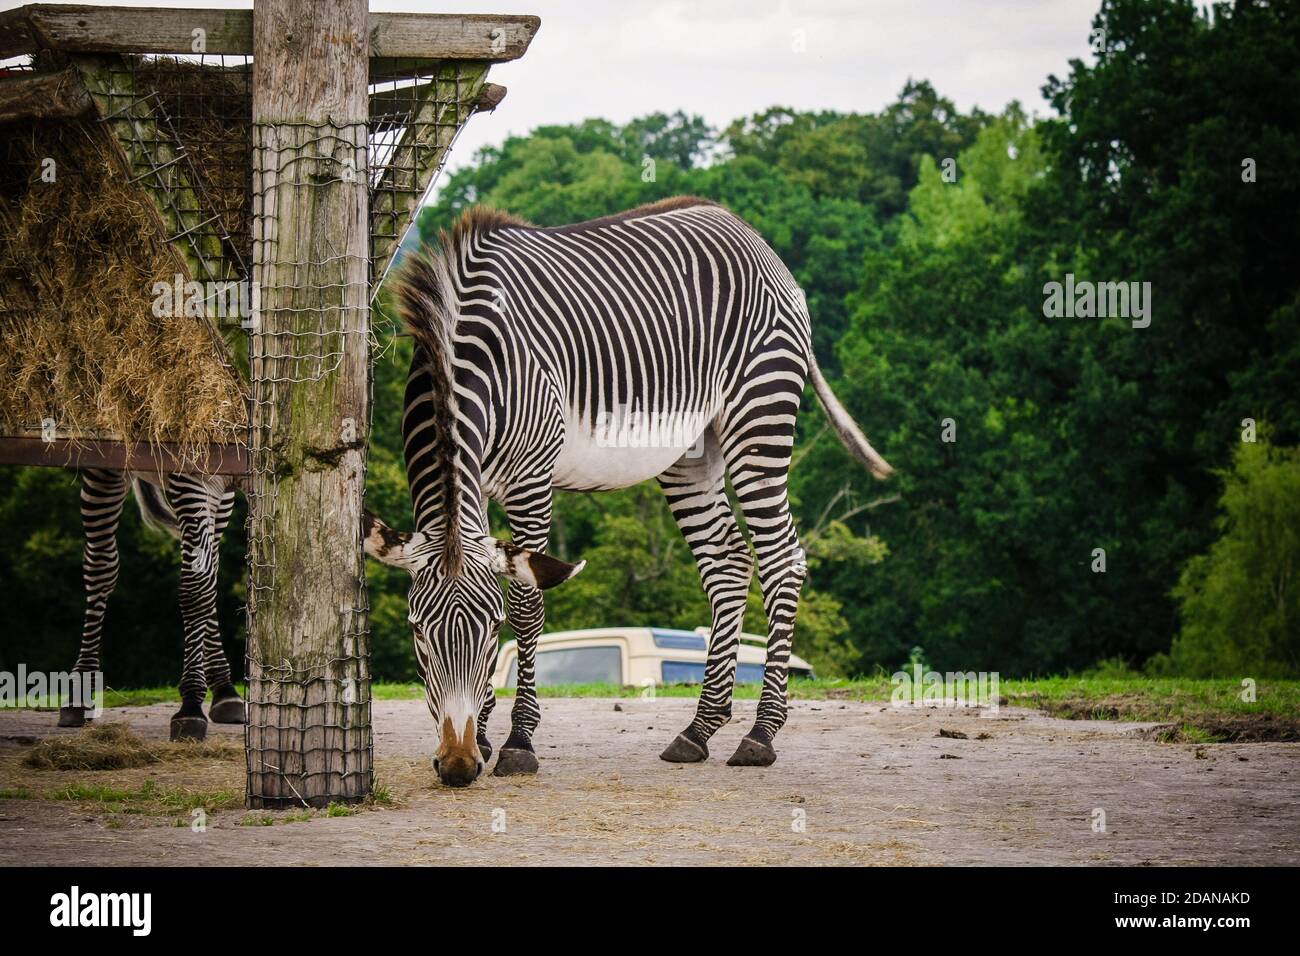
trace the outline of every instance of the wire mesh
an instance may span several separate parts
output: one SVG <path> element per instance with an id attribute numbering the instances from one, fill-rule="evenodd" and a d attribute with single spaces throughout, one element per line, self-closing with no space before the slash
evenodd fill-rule
<path id="1" fill-rule="evenodd" d="M 482 65 L 467 65 L 457 61 L 442 63 L 415 60 L 387 62 L 382 76 L 372 77 L 370 100 L 370 193 L 372 295 L 377 293 L 420 206 L 433 187 L 460 130 L 474 110 L 474 102 L 487 71 Z"/>
<path id="2" fill-rule="evenodd" d="M 101 82 L 102 96 L 107 105 L 102 121 L 112 127 L 124 145 L 134 181 L 146 186 L 162 205 L 164 221 L 175 228 L 168 241 L 184 244 L 196 274 L 189 277 L 202 282 L 248 281 L 252 259 L 250 225 L 251 169 L 249 161 L 251 114 L 252 58 L 248 56 L 200 54 L 191 57 L 129 56 L 105 59 Z"/>
<path id="3" fill-rule="evenodd" d="M 369 792 L 372 769 L 368 651 L 368 610 L 359 520 L 351 530 L 352 565 L 358 569 L 351 598 L 340 608 L 291 607 L 277 591 L 294 571 L 281 565 L 281 551 L 305 543 L 293 533 L 280 496 L 287 457 L 281 430 L 306 388 L 339 374 L 357 373 L 356 355 L 364 366 L 369 348 L 369 255 L 342 248 L 348 237 L 319 231 L 308 215 L 289 219 L 290 209 L 315 210 L 319 194 L 326 193 L 333 208 L 355 208 L 359 232 L 369 184 L 366 124 L 255 124 L 253 128 L 253 245 L 262 311 L 251 328 L 250 352 L 253 404 L 250 433 L 248 643 L 246 669 L 249 691 L 247 751 L 250 806 L 269 806 L 361 798 Z M 365 421 L 345 423 L 328 447 L 342 458 L 351 450 L 364 489 L 368 396 Z M 281 659 L 263 659 L 273 645 L 282 651 Z M 285 234 L 290 222 L 300 231 Z"/>

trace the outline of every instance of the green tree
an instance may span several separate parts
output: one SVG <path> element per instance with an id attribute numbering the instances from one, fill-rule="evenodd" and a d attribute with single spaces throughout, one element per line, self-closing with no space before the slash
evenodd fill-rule
<path id="1" fill-rule="evenodd" d="M 1220 502 L 1219 535 L 1206 553 L 1191 558 L 1172 593 L 1179 604 L 1182 627 L 1170 653 L 1174 669 L 1183 675 L 1211 677 L 1296 677 L 1300 669 L 1300 449 L 1275 447 L 1265 439 L 1239 445 L 1231 469 L 1222 473 L 1224 487 Z"/>

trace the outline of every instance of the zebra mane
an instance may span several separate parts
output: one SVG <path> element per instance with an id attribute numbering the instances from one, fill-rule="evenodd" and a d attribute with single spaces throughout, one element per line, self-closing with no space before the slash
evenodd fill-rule
<path id="1" fill-rule="evenodd" d="M 434 429 L 432 450 L 440 466 L 441 501 L 445 520 L 444 562 L 448 574 L 455 576 L 461 572 L 464 551 L 461 530 L 461 501 L 453 366 L 455 310 L 455 295 L 444 252 L 420 251 L 409 256 L 400 273 L 396 287 L 400 313 L 417 346 L 417 354 L 422 350 L 426 360 L 426 370 L 429 376 Z"/>

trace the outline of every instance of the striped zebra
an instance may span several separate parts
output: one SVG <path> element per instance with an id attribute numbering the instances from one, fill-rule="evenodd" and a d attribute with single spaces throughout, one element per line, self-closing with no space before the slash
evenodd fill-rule
<path id="1" fill-rule="evenodd" d="M 416 344 L 405 395 L 402 438 L 417 530 L 400 533 L 367 513 L 363 533 L 369 555 L 412 572 L 408 614 L 438 740 L 434 765 L 443 784 L 466 786 L 480 775 L 492 751 L 484 730 L 495 700 L 490 685 L 499 629 L 507 612 L 518 646 L 517 689 L 508 736 L 493 772 L 499 776 L 538 770 L 531 740 L 541 718 L 536 689 L 536 644 L 543 625 L 543 591 L 572 577 L 583 568 L 545 555 L 554 489 L 600 492 L 656 478 L 696 560 L 712 612 L 711 640 L 701 696 L 693 721 L 661 754 L 669 762 L 706 760 L 708 739 L 730 718 L 737 649 L 755 557 L 769 626 L 765 676 L 755 721 L 728 764 L 766 766 L 776 759 L 772 741 L 787 717 L 787 666 L 805 561 L 787 499 L 787 476 L 803 387 L 809 377 L 841 441 L 879 478 L 891 472 L 837 400 L 816 366 L 804 294 L 779 258 L 754 230 L 719 204 L 682 197 L 580 224 L 541 229 L 494 210 L 470 210 L 436 251 L 412 257 L 398 286 L 399 307 Z M 503 504 L 514 543 L 490 536 L 486 499 Z M 754 545 L 752 554 L 727 498 L 728 475 Z M 511 582 L 503 603 L 496 576 Z"/>
<path id="2" fill-rule="evenodd" d="M 180 708 L 170 720 L 171 739 L 204 739 L 208 721 L 202 708 L 209 687 L 214 695 L 208 716 L 217 723 L 242 723 L 245 719 L 244 703 L 234 685 L 218 629 L 216 602 L 219 545 L 233 508 L 235 492 L 232 480 L 223 477 L 182 474 L 148 475 L 111 470 L 82 470 L 81 512 L 85 536 L 83 571 L 87 600 L 81 648 L 74 671 L 88 673 L 101 671 L 101 640 L 108 600 L 117 582 L 119 569 L 117 534 L 119 520 L 128 492 L 133 491 L 146 526 L 171 535 L 181 541 L 182 559 L 180 602 L 184 633 Z M 82 706 L 61 707 L 59 726 L 82 726 L 88 717 Z"/>

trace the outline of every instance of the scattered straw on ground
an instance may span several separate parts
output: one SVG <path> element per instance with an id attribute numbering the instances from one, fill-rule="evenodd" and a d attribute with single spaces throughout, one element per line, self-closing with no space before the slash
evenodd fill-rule
<path id="1" fill-rule="evenodd" d="M 147 743 L 134 735 L 125 723 L 102 723 L 90 727 L 75 735 L 52 736 L 37 742 L 24 757 L 23 764 L 31 769 L 52 770 L 113 770 L 138 767 L 165 761 L 209 759 L 230 759 L 243 756 L 242 743 L 223 738 L 212 738 L 201 742 Z"/>

